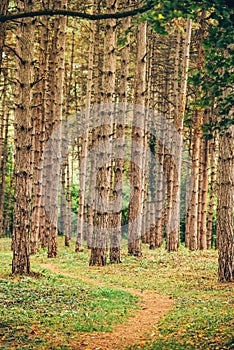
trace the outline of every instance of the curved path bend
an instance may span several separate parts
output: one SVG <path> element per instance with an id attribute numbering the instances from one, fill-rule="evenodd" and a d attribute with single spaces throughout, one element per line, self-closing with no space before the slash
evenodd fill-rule
<path id="1" fill-rule="evenodd" d="M 125 288 L 98 281 L 96 279 L 79 276 L 73 273 L 64 272 L 51 264 L 40 264 L 40 266 L 49 270 L 54 273 L 69 276 L 74 278 L 78 278 L 88 283 L 95 285 L 127 291 L 140 298 L 139 304 L 139 310 L 137 310 L 134 316 L 130 317 L 126 323 L 114 325 L 112 332 L 81 333 L 79 341 L 74 341 L 71 345 L 71 349 L 78 350 L 121 350 L 132 347 L 134 344 L 144 348 L 144 343 L 150 340 L 153 334 L 154 328 L 157 324 L 160 318 L 173 307 L 173 300 L 166 296 L 162 296 L 155 292 L 150 290 L 143 290 L 129 288 Z"/>

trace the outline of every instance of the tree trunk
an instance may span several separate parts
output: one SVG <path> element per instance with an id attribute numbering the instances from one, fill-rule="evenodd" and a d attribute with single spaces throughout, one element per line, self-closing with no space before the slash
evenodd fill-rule
<path id="1" fill-rule="evenodd" d="M 194 114 L 194 128 L 193 143 L 192 166 L 192 192 L 190 204 L 190 210 L 189 227 L 188 232 L 189 230 L 189 246 L 190 250 L 194 250 L 198 249 L 198 206 L 199 184 L 199 169 L 200 161 L 199 163 L 200 155 L 201 129 L 202 115 L 201 111 L 196 110 Z"/>
<path id="2" fill-rule="evenodd" d="M 80 184 L 80 192 L 78 212 L 77 237 L 75 251 L 78 252 L 82 249 L 82 242 L 84 234 L 85 216 L 85 198 L 86 188 L 88 157 L 89 133 L 90 113 L 92 92 L 93 78 L 93 73 L 94 51 L 94 45 L 95 25 L 93 21 L 90 30 L 89 47 L 88 70 L 87 82 L 86 101 L 85 109 L 84 114 L 84 123 L 83 132 L 81 136 L 81 153 L 79 159 L 80 164 L 79 168 Z"/>
<path id="3" fill-rule="evenodd" d="M 135 92 L 133 116 L 132 137 L 131 160 L 130 178 L 131 186 L 131 198 L 129 206 L 129 218 L 128 241 L 128 254 L 136 256 L 142 256 L 140 241 L 141 239 L 142 209 L 142 187 L 143 183 L 142 174 L 142 162 L 144 142 L 144 124 L 145 104 L 146 82 L 146 29 L 147 27 L 146 22 L 141 22 L 137 29 L 137 55 L 135 85 Z"/>
<path id="4" fill-rule="evenodd" d="M 39 36 L 39 40 L 40 46 L 38 56 L 38 66 L 35 70 L 35 79 L 38 83 L 34 92 L 34 104 L 37 108 L 34 108 L 34 122 L 33 145 L 34 152 L 33 175 L 33 193 L 32 216 L 32 225 L 30 239 L 30 253 L 35 254 L 39 248 L 39 238 L 42 234 L 44 229 L 44 223 L 42 219 L 43 215 L 42 194 L 42 178 L 43 158 L 42 156 L 45 143 L 45 110 L 46 106 L 45 101 L 45 91 L 47 70 L 48 68 L 48 19 L 42 18 L 37 29 Z"/>
<path id="5" fill-rule="evenodd" d="M 212 239 L 213 223 L 213 219 L 214 215 L 216 191 L 215 187 L 216 173 L 216 136 L 214 136 L 214 138 L 210 141 L 209 145 L 210 165 L 210 185 L 209 194 L 208 215 L 207 236 L 207 249 L 211 249 L 212 245 Z"/>
<path id="6" fill-rule="evenodd" d="M 96 208 L 94 214 L 94 228 L 90 261 L 90 266 L 96 265 L 101 266 L 106 265 L 106 258 L 109 230 L 109 214 L 110 210 L 109 201 L 111 178 L 112 163 L 111 158 L 111 144 L 113 125 L 113 113 L 114 111 L 112 103 L 114 100 L 115 82 L 116 70 L 116 19 L 111 19 L 106 21 L 104 44 L 103 80 L 102 81 L 102 94 L 99 119 L 100 118 L 98 129 L 98 137 L 100 149 L 97 156 L 97 168 L 98 170 L 96 184 L 95 202 Z M 114 11 L 117 6 L 117 1 L 107 0 L 107 12 Z M 103 162 L 105 158 L 105 163 Z"/>
<path id="7" fill-rule="evenodd" d="M 92 150 L 96 150 L 95 149 L 98 143 L 97 136 L 97 129 L 96 125 L 98 124 L 98 109 L 97 107 L 100 103 L 100 75 L 102 75 L 102 68 L 103 58 L 101 54 L 103 44 L 101 32 L 101 26 L 100 22 L 96 22 L 94 28 L 94 38 L 95 36 L 94 45 L 93 76 L 93 80 L 94 106 L 94 110 L 92 114 L 92 126 L 93 124 L 92 133 Z M 93 237 L 94 221 L 95 193 L 96 179 L 96 175 L 95 171 L 96 167 L 96 161 L 95 152 L 92 152 L 90 158 L 90 171 L 89 190 L 87 216 L 88 216 L 87 239 L 87 245 L 91 250 Z M 97 4 L 99 11 L 100 0 L 98 0 Z"/>
<path id="8" fill-rule="evenodd" d="M 1 75 L 2 65 L 2 56 L 5 42 L 6 30 L 6 23 L 0 23 L 0 73 Z M 7 15 L 9 4 L 10 1 L 8 0 L 2 0 L 0 4 L 0 15 Z"/>
<path id="9" fill-rule="evenodd" d="M 181 81 L 180 94 L 178 98 L 176 98 L 177 103 L 176 104 L 175 117 L 174 124 L 176 128 L 178 134 L 174 134 L 175 139 L 172 144 L 173 163 L 170 167 L 170 173 L 169 177 L 172 182 L 170 186 L 170 190 L 168 207 L 167 220 L 167 225 L 166 229 L 167 233 L 167 251 L 177 251 L 179 247 L 180 235 L 180 205 L 181 183 L 182 154 L 183 140 L 183 125 L 186 103 L 188 74 L 190 54 L 190 50 L 192 26 L 192 20 L 187 18 L 186 29 L 186 35 L 184 43 L 184 54 L 182 66 L 182 74 Z M 174 88 L 176 94 L 177 87 L 175 84 Z M 175 76 L 177 75 L 177 71 L 175 71 Z M 179 37 L 176 39 L 179 40 Z M 177 66 L 177 60 L 176 63 Z"/>
<path id="10" fill-rule="evenodd" d="M 197 108 L 195 108 L 193 116 L 193 121 L 194 133 L 193 137 L 192 170 L 192 193 L 190 203 L 190 209 L 189 226 L 188 230 L 189 234 L 189 246 L 190 250 L 197 250 L 199 246 L 200 234 L 198 238 L 199 226 L 198 227 L 199 200 L 199 171 L 200 161 L 201 139 L 202 134 L 201 127 L 203 119 L 203 111 Z M 204 62 L 203 41 L 205 35 L 205 31 L 206 11 L 203 9 L 201 17 L 201 25 L 200 34 L 198 40 L 197 69 L 200 70 L 203 66 Z M 195 93 L 195 101 L 197 97 L 200 87 L 199 89 Z"/>
<path id="11" fill-rule="evenodd" d="M 13 170 L 11 173 L 11 179 L 8 194 L 8 201 L 5 213 L 3 224 L 2 234 L 4 237 L 8 236 L 9 233 L 12 233 L 12 218 L 11 216 L 13 204 L 13 195 L 14 181 Z"/>
<path id="12" fill-rule="evenodd" d="M 4 77 L 4 83 L 2 95 L 3 95 L 2 102 L 1 120 L 0 125 L 0 176 L 1 180 L 0 187 L 0 237 L 3 236 L 2 228 L 3 229 L 4 210 L 6 183 L 6 170 L 8 158 L 8 144 L 9 122 L 9 113 L 7 103 L 7 93 L 6 89 L 7 85 L 7 75 L 5 72 Z"/>
<path id="13" fill-rule="evenodd" d="M 48 257 L 52 258 L 57 256 L 57 239 L 58 231 L 57 227 L 58 209 L 58 191 L 60 175 L 61 153 L 61 130 L 62 110 L 63 94 L 64 72 L 65 30 L 66 32 L 66 18 L 62 16 L 56 16 L 53 25 L 53 34 L 52 45 L 49 60 L 49 70 L 47 80 L 47 96 L 46 96 L 48 105 L 46 121 L 47 125 L 47 136 L 48 138 L 46 146 L 45 162 L 44 166 L 45 170 L 45 176 L 46 186 L 44 195 L 46 195 L 45 202 L 47 218 L 47 222 L 46 233 L 48 241 Z M 53 2 L 56 8 L 66 8 L 67 4 L 67 0 Z"/>
<path id="14" fill-rule="evenodd" d="M 59 226 L 59 232 L 65 236 L 65 246 L 69 246 L 69 241 L 66 235 L 67 219 L 67 210 L 66 191 L 66 165 L 67 167 L 66 161 L 63 161 L 61 172 L 61 183 L 62 191 L 61 189 L 60 207 Z M 64 143 L 63 146 L 64 148 Z"/>
<path id="15" fill-rule="evenodd" d="M 156 237 L 155 246 L 158 248 L 162 246 L 163 242 L 164 234 L 163 219 L 164 213 L 163 215 L 164 209 L 163 211 L 164 203 L 164 173 L 163 169 L 164 157 L 164 151 L 165 151 L 163 143 L 159 142 L 158 157 L 158 162 L 159 164 L 157 177 L 157 193 L 156 214 L 156 225 L 155 229 L 156 233 Z M 164 136 L 164 130 L 159 130 L 162 134 L 162 140 Z"/>
<path id="16" fill-rule="evenodd" d="M 220 136 L 219 151 L 218 174 L 217 208 L 217 228 L 219 232 L 219 253 L 218 264 L 219 262 L 218 275 L 219 281 L 226 282 L 234 282 L 234 216 L 233 212 L 234 204 L 234 126 L 232 126 Z"/>
<path id="17" fill-rule="evenodd" d="M 50 25 L 50 19 L 46 16 L 42 16 L 41 21 L 40 53 L 39 55 L 40 63 L 40 67 L 44 70 L 41 72 L 43 77 L 42 84 L 42 103 L 41 110 L 42 114 L 41 119 L 41 148 L 43 151 L 41 161 L 41 172 L 40 177 L 42 182 L 41 189 L 41 200 L 38 196 L 38 203 L 40 200 L 39 218 L 39 235 L 40 243 L 42 248 L 46 248 L 48 245 L 48 219 L 45 208 L 46 204 L 49 200 L 49 198 L 46 198 L 46 185 L 47 179 L 46 175 L 47 159 L 44 153 L 44 149 L 49 136 L 48 125 L 50 118 L 50 114 L 49 110 L 50 104 L 51 93 L 53 90 L 49 82 L 53 83 L 51 68 L 49 65 L 50 51 L 51 51 L 50 44 L 51 40 L 50 35 L 51 30 Z M 49 8 L 48 0 L 45 0 L 43 8 Z M 35 201 L 35 208 L 34 215 L 37 216 L 37 204 Z M 36 235 L 36 230 L 33 230 Z"/>
<path id="18" fill-rule="evenodd" d="M 12 246 L 13 250 L 12 274 L 30 274 L 30 261 L 29 257 L 30 243 L 31 213 L 32 185 L 32 158 L 33 154 L 32 145 L 32 131 L 33 125 L 31 105 L 32 99 L 32 94 L 31 87 L 32 79 L 33 43 L 34 27 L 32 19 L 24 19 L 19 21 L 17 29 L 17 44 L 16 48 L 18 56 L 16 73 L 17 77 L 17 82 L 15 97 L 16 108 L 15 109 L 15 168 L 14 172 L 15 180 L 15 194 L 13 242 Z M 31 12 L 33 9 L 32 3 L 18 1 L 17 5 L 21 11 Z"/>
<path id="19" fill-rule="evenodd" d="M 122 191 L 123 183 L 124 161 L 125 133 L 125 116 L 127 109 L 127 95 L 128 87 L 129 65 L 130 46 L 129 39 L 129 35 L 127 35 L 127 41 L 124 47 L 121 51 L 121 72 L 119 84 L 119 101 L 118 114 L 116 128 L 116 133 L 117 145 L 115 149 L 115 153 L 114 174 L 113 195 L 112 200 L 115 205 L 113 209 L 112 219 L 110 233 L 110 263 L 121 263 L 121 247 L 122 227 L 121 223 L 122 217 Z M 126 31 L 129 29 L 131 22 L 130 18 L 126 18 L 123 22 L 122 32 L 126 35 Z"/>
<path id="20" fill-rule="evenodd" d="M 209 152 L 208 141 L 204 139 L 202 140 L 201 151 L 201 164 L 202 164 L 201 168 L 202 172 L 201 176 L 202 182 L 200 189 L 201 193 L 201 204 L 200 223 L 199 229 L 200 233 L 200 236 L 199 249 L 203 250 L 208 248 L 207 247 L 207 208 L 208 186 L 208 170 Z M 206 123 L 209 121 L 204 118 L 204 123 Z"/>

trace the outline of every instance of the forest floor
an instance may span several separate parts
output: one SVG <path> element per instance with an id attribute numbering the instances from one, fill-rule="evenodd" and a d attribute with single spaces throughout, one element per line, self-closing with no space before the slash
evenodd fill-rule
<path id="1" fill-rule="evenodd" d="M 131 348 L 132 344 L 137 344 L 143 347 L 150 338 L 150 336 L 154 335 L 154 328 L 162 316 L 172 308 L 173 304 L 172 300 L 159 294 L 149 290 L 143 290 L 128 288 L 120 288 L 123 290 L 130 292 L 130 293 L 139 297 L 139 309 L 135 314 L 135 315 L 129 318 L 127 323 L 116 325 L 112 331 L 113 332 L 107 332 L 91 333 L 83 335 L 82 336 L 79 342 L 74 341 L 70 346 L 74 349 L 107 350 Z M 73 273 L 63 272 L 51 264 L 40 264 L 42 267 L 47 269 L 56 274 L 64 274 L 73 278 L 80 277 Z M 111 284 L 98 281 L 98 280 L 85 277 L 81 277 L 83 281 L 103 287 L 114 288 Z"/>
<path id="2" fill-rule="evenodd" d="M 23 349 L 56 350 L 102 350 L 109 349 L 134 350 L 143 349 L 161 350 L 234 349 L 234 283 L 221 283 L 217 282 L 217 252 L 213 250 L 192 252 L 182 247 L 177 253 L 167 253 L 164 248 L 149 252 L 148 246 L 143 246 L 143 257 L 137 258 L 128 256 L 125 242 L 123 241 L 122 264 L 116 265 L 109 264 L 104 267 L 88 267 L 89 251 L 85 249 L 80 254 L 74 253 L 74 241 L 69 248 L 65 248 L 61 237 L 59 243 L 59 253 L 57 258 L 48 260 L 46 250 L 42 250 L 31 258 L 32 274 L 28 276 L 14 276 L 10 275 L 12 253 L 9 239 L 0 239 L 0 349 L 5 350 Z"/>

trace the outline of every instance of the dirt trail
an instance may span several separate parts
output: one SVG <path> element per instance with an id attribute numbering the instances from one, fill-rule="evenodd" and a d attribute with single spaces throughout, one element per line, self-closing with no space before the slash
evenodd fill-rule
<path id="1" fill-rule="evenodd" d="M 153 328 L 162 316 L 171 309 L 173 305 L 173 301 L 167 297 L 161 296 L 153 291 L 147 290 L 142 291 L 137 289 L 125 288 L 98 281 L 95 279 L 80 276 L 60 270 L 51 264 L 40 264 L 40 266 L 58 274 L 61 274 L 75 278 L 79 278 L 84 281 L 96 285 L 127 291 L 135 295 L 140 297 L 140 308 L 133 317 L 128 318 L 128 323 L 115 325 L 112 332 L 98 332 L 81 334 L 79 342 L 74 341 L 71 345 L 72 349 L 76 350 L 122 350 L 127 347 L 131 348 L 131 346 L 136 345 L 142 346 L 144 349 L 144 342 L 151 339 L 149 338 L 153 332 Z"/>

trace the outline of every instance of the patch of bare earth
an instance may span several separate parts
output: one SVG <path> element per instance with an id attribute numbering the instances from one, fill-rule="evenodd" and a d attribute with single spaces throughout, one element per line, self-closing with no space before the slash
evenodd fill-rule
<path id="1" fill-rule="evenodd" d="M 158 294 L 153 291 L 119 287 L 95 280 L 95 279 L 85 277 L 81 277 L 74 274 L 61 271 L 51 264 L 41 264 L 41 266 L 55 273 L 66 275 L 74 278 L 78 277 L 84 281 L 95 285 L 113 288 L 130 292 L 134 295 L 140 297 L 139 305 L 139 309 L 134 316 L 129 318 L 127 323 L 115 325 L 111 332 L 98 332 L 81 334 L 78 342 L 73 341 L 71 344 L 71 349 L 90 350 L 122 350 L 128 347 L 130 348 L 135 345 L 144 346 L 145 341 L 149 341 L 153 332 L 154 328 L 161 317 L 173 307 L 173 301 L 169 298 Z"/>

